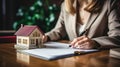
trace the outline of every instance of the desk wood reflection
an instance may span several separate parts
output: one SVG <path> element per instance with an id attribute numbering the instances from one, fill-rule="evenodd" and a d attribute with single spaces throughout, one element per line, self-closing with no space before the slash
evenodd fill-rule
<path id="1" fill-rule="evenodd" d="M 116 67 L 120 66 L 120 60 L 109 57 L 109 50 L 100 51 L 100 52 L 91 53 L 83 55 L 71 57 L 57 60 L 49 61 L 44 60 L 27 55 L 18 53 L 17 53 L 15 49 L 14 48 L 14 43 L 3 43 L 5 44 L 0 44 L 0 67 Z"/>

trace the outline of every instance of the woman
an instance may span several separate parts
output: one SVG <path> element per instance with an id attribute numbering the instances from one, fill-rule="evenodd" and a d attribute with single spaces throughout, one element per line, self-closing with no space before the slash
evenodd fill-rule
<path id="1" fill-rule="evenodd" d="M 75 48 L 88 49 L 90 49 L 102 46 L 119 46 L 120 44 L 120 25 L 119 16 L 116 3 L 118 1 L 116 0 L 65 0 L 61 7 L 61 12 L 57 23 L 54 29 L 49 32 L 45 34 L 44 38 L 44 42 L 51 40 L 56 40 L 64 38 L 66 36 L 68 36 L 71 41 L 71 46 Z"/>

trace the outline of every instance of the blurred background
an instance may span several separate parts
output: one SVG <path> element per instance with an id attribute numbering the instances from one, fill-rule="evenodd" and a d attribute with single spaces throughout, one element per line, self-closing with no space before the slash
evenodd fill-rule
<path id="1" fill-rule="evenodd" d="M 21 24 L 28 25 L 37 25 L 44 31 L 42 32 L 47 32 L 51 30 L 55 25 L 59 15 L 60 10 L 60 6 L 63 1 L 64 0 L 0 0 L 0 33 L 1 37 L 3 35 L 12 35 L 15 31 L 19 29 Z"/>
<path id="2" fill-rule="evenodd" d="M 11 35 L 12 33 L 12 36 L 14 32 L 19 29 L 21 24 L 28 25 L 37 25 L 41 28 L 43 32 L 47 32 L 51 30 L 55 25 L 57 21 L 59 15 L 60 9 L 60 7 L 61 3 L 65 0 L 0 0 L 0 36 L 3 35 Z M 120 5 L 120 3 L 117 4 Z"/>

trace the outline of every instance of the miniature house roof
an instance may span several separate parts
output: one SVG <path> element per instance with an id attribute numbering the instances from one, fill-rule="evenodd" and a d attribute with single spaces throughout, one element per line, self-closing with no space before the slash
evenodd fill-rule
<path id="1" fill-rule="evenodd" d="M 21 26 L 21 27 L 15 34 L 15 35 L 20 36 L 28 36 L 37 28 L 43 35 L 43 33 L 38 26 L 34 25 L 35 26 L 31 26 L 25 25 L 26 26 Z"/>

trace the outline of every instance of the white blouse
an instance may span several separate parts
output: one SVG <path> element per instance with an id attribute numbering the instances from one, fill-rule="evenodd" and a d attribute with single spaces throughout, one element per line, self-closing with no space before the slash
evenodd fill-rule
<path id="1" fill-rule="evenodd" d="M 79 23 L 78 22 L 76 27 L 77 27 L 76 31 L 77 29 L 77 34 L 80 35 L 85 29 L 85 27 L 87 23 L 83 24 L 83 25 Z"/>

